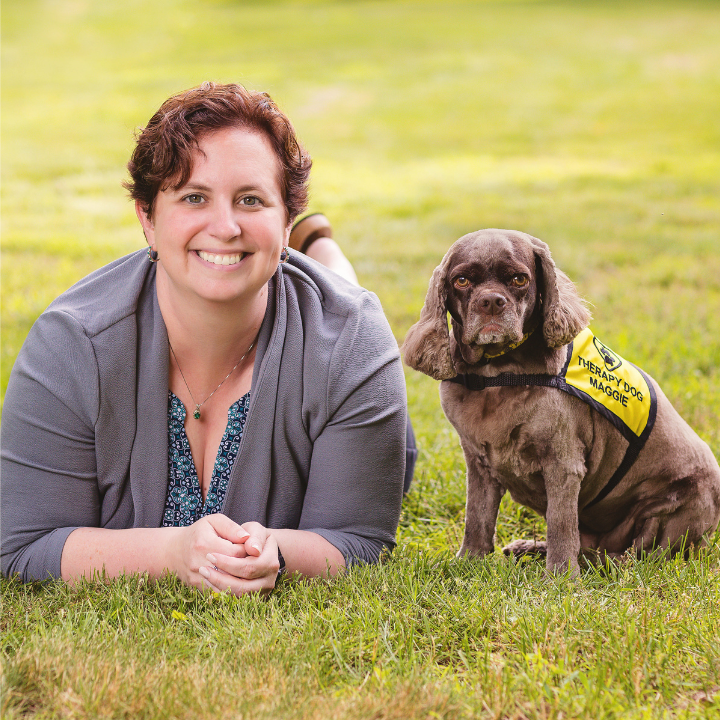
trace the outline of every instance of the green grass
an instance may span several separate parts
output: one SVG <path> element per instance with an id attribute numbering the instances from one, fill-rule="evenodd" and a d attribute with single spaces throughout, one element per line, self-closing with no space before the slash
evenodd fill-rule
<path id="1" fill-rule="evenodd" d="M 4 647 L 6 655 L 4 717 L 276 718 L 541 717 L 706 717 L 718 711 L 717 692 L 717 601 L 720 590 L 717 556 L 685 561 L 631 563 L 618 570 L 589 572 L 576 584 L 563 577 L 549 582 L 535 563 L 517 565 L 500 557 L 483 562 L 456 562 L 444 556 L 404 548 L 383 566 L 362 568 L 334 582 L 283 583 L 269 599 L 204 596 L 171 579 L 152 585 L 137 577 L 109 583 L 83 583 L 73 591 L 59 583 L 44 588 L 4 583 Z"/>
<path id="2" fill-rule="evenodd" d="M 363 282 L 379 294 L 398 340 L 417 318 L 432 269 L 456 237 L 482 227 L 513 227 L 548 241 L 557 261 L 592 303 L 594 331 L 611 347 L 652 374 L 690 425 L 720 454 L 720 4 L 708 1 L 549 2 L 479 1 L 234 2 L 230 0 L 89 1 L 7 0 L 2 4 L 2 390 L 29 326 L 51 300 L 89 271 L 144 244 L 133 210 L 120 187 L 134 132 L 169 94 L 211 78 L 269 90 L 289 114 L 313 157 L 312 208 L 327 211 Z M 268 600 L 204 597 L 169 579 L 151 586 L 138 577 L 70 589 L 60 584 L 25 587 L 2 581 L 2 717 L 265 718 L 651 718 L 720 717 L 720 547 L 683 562 L 631 561 L 619 569 L 585 572 L 578 581 L 545 579 L 536 562 L 514 565 L 499 555 L 482 562 L 454 562 L 464 524 L 464 467 L 456 436 L 441 414 L 435 381 L 408 371 L 409 403 L 421 448 L 416 482 L 404 505 L 397 552 L 382 567 L 362 568 L 335 582 L 285 583 Z M 545 532 L 543 520 L 506 499 L 501 510 L 499 541 Z"/>

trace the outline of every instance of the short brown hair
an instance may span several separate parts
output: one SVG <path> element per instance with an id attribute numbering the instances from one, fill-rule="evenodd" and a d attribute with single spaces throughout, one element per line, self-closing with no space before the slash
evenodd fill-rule
<path id="1" fill-rule="evenodd" d="M 267 93 L 250 91 L 241 85 L 205 82 L 199 86 L 175 95 L 166 100 L 136 137 L 136 146 L 127 167 L 132 179 L 123 184 L 134 200 L 138 201 L 147 215 L 151 217 L 157 193 L 170 187 L 177 189 L 188 181 L 192 172 L 192 152 L 198 148 L 201 137 L 208 133 L 231 127 L 239 127 L 260 133 L 268 139 L 279 161 L 281 169 L 280 186 L 289 221 L 293 221 L 307 206 L 308 194 L 307 184 L 312 162 L 309 156 L 298 140 L 289 119 L 282 113 Z"/>

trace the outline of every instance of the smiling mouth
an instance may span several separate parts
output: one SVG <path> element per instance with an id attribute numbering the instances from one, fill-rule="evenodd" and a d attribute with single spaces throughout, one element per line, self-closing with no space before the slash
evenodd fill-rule
<path id="1" fill-rule="evenodd" d="M 215 254 L 198 250 L 197 254 L 201 259 L 212 264 L 226 266 L 233 265 L 239 263 L 249 253 L 225 254 Z"/>

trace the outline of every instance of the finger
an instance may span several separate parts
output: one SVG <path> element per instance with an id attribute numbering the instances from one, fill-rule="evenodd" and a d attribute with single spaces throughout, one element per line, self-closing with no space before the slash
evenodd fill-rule
<path id="1" fill-rule="evenodd" d="M 247 551 L 242 540 L 238 541 L 238 536 L 233 532 L 234 528 L 240 529 L 239 525 L 222 514 L 213 514 L 205 517 L 198 521 L 200 532 L 198 539 L 201 545 L 205 544 L 205 551 L 217 551 L 234 557 L 246 557 Z M 241 538 L 244 539 L 249 535 L 243 531 Z"/>
<path id="2" fill-rule="evenodd" d="M 218 553 L 207 554 L 207 561 L 225 573 L 244 580 L 251 580 L 269 576 L 276 577 L 279 570 L 279 562 L 275 543 L 267 543 L 265 550 L 259 557 L 236 558 Z"/>
<path id="3" fill-rule="evenodd" d="M 203 555 L 209 551 L 218 551 L 229 554 L 233 554 L 233 549 L 235 545 L 232 540 L 224 537 L 218 532 L 218 527 L 222 528 L 226 523 L 221 519 L 217 519 L 225 516 L 216 516 L 210 515 L 197 520 L 190 528 L 192 535 L 192 548 L 195 552 L 204 550 Z M 233 523 L 227 517 L 226 521 Z"/>
<path id="4" fill-rule="evenodd" d="M 229 568 L 234 567 L 230 561 L 235 559 L 231 554 L 230 556 L 221 554 L 207 553 L 206 560 L 210 567 L 215 570 L 220 570 L 221 572 L 233 575 L 235 574 Z M 240 577 L 239 575 L 235 575 L 236 577 Z"/>
<path id="5" fill-rule="evenodd" d="M 242 541 L 248 554 L 257 557 L 261 555 L 265 546 L 269 533 L 268 529 L 259 523 L 255 522 L 243 523 L 240 532 L 248 533 L 248 537 Z"/>
<path id="6" fill-rule="evenodd" d="M 234 544 L 229 541 L 214 535 L 211 536 L 207 534 L 199 536 L 193 548 L 194 552 L 199 553 L 200 559 L 210 553 L 215 553 L 239 557 L 244 557 L 248 554 L 243 546 Z"/>
<path id="7" fill-rule="evenodd" d="M 206 548 L 206 552 L 217 554 L 217 553 L 231 557 L 238 558 L 244 558 L 248 556 L 245 546 L 242 544 L 237 544 L 227 543 L 226 545 L 224 540 L 222 546 Z"/>
<path id="8" fill-rule="evenodd" d="M 210 582 L 210 580 L 201 572 L 206 569 L 204 567 L 199 569 L 201 577 L 199 584 L 200 589 L 204 592 L 209 592 L 218 593 L 222 592 L 219 587 Z"/>
<path id="9" fill-rule="evenodd" d="M 266 568 L 259 569 L 247 564 L 247 559 L 237 559 L 219 554 L 208 554 L 207 559 L 211 569 L 241 580 L 249 580 L 269 574 Z"/>
<path id="10" fill-rule="evenodd" d="M 203 588 L 207 588 L 219 593 L 224 591 L 222 590 L 223 583 L 221 579 L 223 576 L 228 577 L 226 574 L 215 567 L 211 567 L 201 566 L 198 571 L 202 578 L 201 583 Z"/>
<path id="11" fill-rule="evenodd" d="M 218 536 L 226 540 L 234 543 L 238 543 L 238 533 L 241 529 L 240 525 L 222 513 L 207 515 L 206 517 L 214 529 Z"/>
<path id="12" fill-rule="evenodd" d="M 261 553 L 262 555 L 263 546 L 259 538 L 254 536 L 250 536 L 250 538 L 245 541 L 244 545 L 246 552 L 249 556 L 260 557 Z"/>
<path id="13" fill-rule="evenodd" d="M 276 577 L 279 569 L 279 564 L 277 558 L 268 562 L 252 557 L 240 560 L 218 554 L 214 556 L 216 560 L 213 564 L 220 571 L 244 581 L 259 579 L 265 577 Z"/>
<path id="14" fill-rule="evenodd" d="M 249 593 L 256 592 L 270 592 L 274 587 L 278 575 L 271 575 L 251 580 L 241 579 L 212 568 L 203 566 L 198 570 L 203 578 L 203 583 L 216 592 L 229 592 L 234 595 L 238 596 Z"/>
<path id="15" fill-rule="evenodd" d="M 222 565 L 228 565 L 228 560 L 243 560 L 248 556 L 242 545 L 235 545 L 229 553 L 210 552 L 204 557 L 208 565 L 218 568 Z M 228 571 L 223 568 L 223 572 L 228 572 Z"/>

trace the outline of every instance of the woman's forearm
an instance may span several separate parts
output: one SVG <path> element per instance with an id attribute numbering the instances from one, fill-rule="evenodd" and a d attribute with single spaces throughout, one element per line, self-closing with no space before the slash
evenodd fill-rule
<path id="1" fill-rule="evenodd" d="M 185 582 L 196 586 L 202 584 L 200 568 L 209 564 L 206 553 L 230 554 L 229 547 L 238 548 L 230 542 L 231 532 L 240 527 L 222 515 L 215 515 L 191 527 L 161 528 L 138 528 L 118 530 L 86 527 L 75 530 L 68 537 L 63 550 L 61 562 L 62 579 L 71 582 L 83 576 L 90 577 L 103 571 L 110 578 L 135 572 L 146 572 L 152 577 L 159 577 L 165 572 L 174 572 Z M 345 566 L 344 557 L 336 547 L 316 533 L 298 530 L 281 529 L 270 531 L 280 548 L 286 563 L 286 569 L 289 574 L 299 573 L 306 577 L 334 575 Z"/>
<path id="2" fill-rule="evenodd" d="M 96 572 L 104 571 L 108 577 L 114 577 L 135 572 L 146 572 L 152 577 L 159 577 L 166 571 L 176 571 L 170 549 L 179 542 L 178 535 L 184 528 L 137 528 L 117 530 L 113 529 L 85 527 L 73 531 L 68 537 L 64 546 L 61 561 L 61 575 L 64 580 L 72 581 L 84 576 L 90 578 Z"/>
<path id="3" fill-rule="evenodd" d="M 335 575 L 345 567 L 345 559 L 338 549 L 323 537 L 315 533 L 307 531 L 286 529 L 271 530 L 286 563 L 286 573 L 291 574 L 297 572 L 307 577 Z"/>

